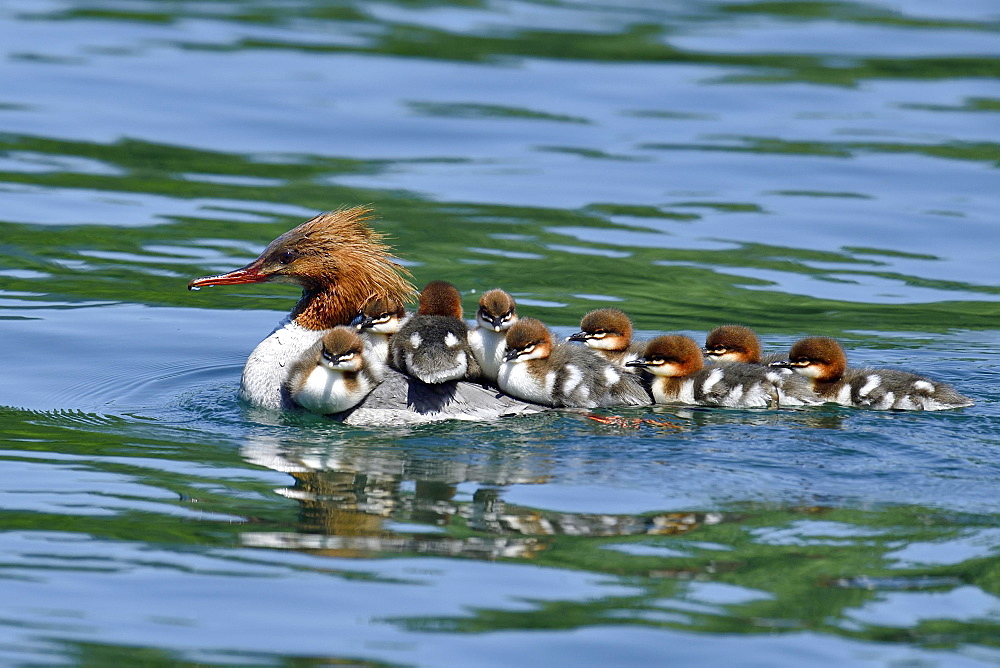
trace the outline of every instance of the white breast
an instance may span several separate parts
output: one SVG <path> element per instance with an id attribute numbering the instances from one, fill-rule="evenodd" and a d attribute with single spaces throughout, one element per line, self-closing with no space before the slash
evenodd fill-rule
<path id="1" fill-rule="evenodd" d="M 552 399 L 551 387 L 546 388 L 546 384 L 541 382 L 529 373 L 527 363 L 505 362 L 500 366 L 497 381 L 498 387 L 504 392 L 514 397 L 524 400 L 545 405 L 551 405 Z M 551 375 L 551 381 L 554 382 L 554 371 Z"/>
<path id="2" fill-rule="evenodd" d="M 485 378 L 491 381 L 496 381 L 503 358 L 507 351 L 506 342 L 506 332 L 498 332 L 482 327 L 477 327 L 469 333 L 469 343 L 474 355 L 481 367 Z"/>
<path id="3" fill-rule="evenodd" d="M 301 406 L 313 412 L 321 414 L 338 413 L 352 407 L 358 403 L 366 396 L 368 388 L 352 392 L 345 380 L 343 373 L 330 370 L 318 365 L 315 369 L 310 373 L 302 387 L 293 392 L 293 399 Z"/>
<path id="4" fill-rule="evenodd" d="M 389 339 L 389 335 L 377 332 L 370 329 L 366 329 L 361 332 L 361 336 L 364 342 L 364 360 L 371 360 L 384 365 L 388 362 Z"/>
<path id="5" fill-rule="evenodd" d="M 284 396 L 282 388 L 287 379 L 292 363 L 321 338 L 329 330 L 312 330 L 304 328 L 289 319 L 285 318 L 272 333 L 255 348 L 248 358 L 243 371 L 239 393 L 240 398 L 254 405 L 270 409 L 288 408 L 292 406 L 290 398 Z"/>
<path id="6" fill-rule="evenodd" d="M 695 380 L 690 378 L 686 378 L 677 383 L 675 378 L 657 377 L 653 382 L 651 388 L 655 403 L 673 403 L 696 404 L 695 396 Z"/>

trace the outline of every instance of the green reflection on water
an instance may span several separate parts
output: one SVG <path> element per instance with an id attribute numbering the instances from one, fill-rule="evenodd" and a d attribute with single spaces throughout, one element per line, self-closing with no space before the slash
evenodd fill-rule
<path id="1" fill-rule="evenodd" d="M 331 174 L 368 173 L 381 169 L 376 162 L 312 157 L 277 161 L 159 145 L 131 140 L 108 145 L 7 136 L 0 148 L 54 156 L 80 156 L 121 170 L 115 175 L 53 172 L 0 174 L 2 180 L 35 186 L 170 196 L 217 212 L 218 218 L 164 214 L 160 225 L 108 226 L 92 220 L 87 224 L 39 225 L 1 223 L 5 251 L 0 268 L 14 271 L 0 278 L 4 290 L 27 293 L 29 300 L 80 302 L 134 302 L 161 305 L 287 310 L 295 298 L 294 290 L 278 286 L 257 286 L 190 295 L 183 289 L 190 278 L 241 266 L 269 241 L 307 217 L 268 212 L 280 203 L 293 203 L 305 211 L 319 211 L 357 202 L 377 202 L 381 228 L 391 236 L 404 259 L 413 262 L 417 283 L 439 278 L 455 282 L 464 292 L 502 286 L 518 296 L 561 305 L 523 307 L 555 325 L 572 326 L 595 302 L 579 295 L 607 295 L 632 315 L 640 329 L 706 329 L 729 320 L 777 332 L 810 332 L 820 320 L 828 333 L 868 327 L 874 318 L 883 329 L 932 331 L 990 327 L 1000 313 L 1000 305 L 992 302 L 943 301 L 926 304 L 872 304 L 820 299 L 746 287 L 767 287 L 768 281 L 726 274 L 726 267 L 777 271 L 841 281 L 852 274 L 902 281 L 905 285 L 996 296 L 998 288 L 880 271 L 871 254 L 900 257 L 892 249 L 846 248 L 837 253 L 759 244 L 734 244 L 726 251 L 670 248 L 669 225 L 699 219 L 702 206 L 730 216 L 759 210 L 755 204 L 680 202 L 663 209 L 607 203 L 576 210 L 424 201 L 410 195 L 328 185 Z M 655 221 L 665 239 L 657 248 L 575 241 L 560 229 L 633 229 L 612 219 L 621 216 Z M 270 180 L 246 185 L 187 179 L 188 174 L 251 177 Z M 841 263 L 837 278 L 827 277 L 830 271 L 809 267 L 808 262 Z M 969 147 L 965 160 L 987 158 Z M 476 294 L 467 294 L 466 309 L 474 310 Z M 770 144 L 740 150 L 768 152 Z"/>

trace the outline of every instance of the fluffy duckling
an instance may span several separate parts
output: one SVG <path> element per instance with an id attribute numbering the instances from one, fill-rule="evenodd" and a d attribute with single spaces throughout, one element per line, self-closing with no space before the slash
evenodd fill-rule
<path id="1" fill-rule="evenodd" d="M 388 361 L 390 338 L 399 331 L 407 316 L 403 303 L 395 298 L 375 298 L 367 303 L 352 323 L 357 328 L 366 348 L 366 357 L 379 360 L 385 365 Z"/>
<path id="2" fill-rule="evenodd" d="M 767 365 L 772 362 L 785 360 L 785 356 L 779 353 L 762 356 L 760 342 L 755 332 L 750 328 L 739 325 L 724 325 L 714 329 L 708 334 L 703 352 L 709 359 L 715 362 L 736 362 Z"/>
<path id="3" fill-rule="evenodd" d="M 482 370 L 482 379 L 486 382 L 495 384 L 506 350 L 506 333 L 518 320 L 515 300 L 510 294 L 500 289 L 486 291 L 481 297 L 476 315 L 477 326 L 469 333 L 469 342 L 473 353 Z"/>
<path id="4" fill-rule="evenodd" d="M 627 362 L 640 356 L 645 348 L 645 342 L 632 342 L 633 324 L 629 317 L 622 311 L 612 308 L 605 308 L 592 311 L 584 316 L 580 325 L 581 331 L 570 336 L 568 340 L 581 342 L 618 367 L 627 368 Z"/>
<path id="5" fill-rule="evenodd" d="M 942 410 L 972 406 L 974 402 L 950 386 L 913 373 L 893 369 L 849 368 L 844 350 L 837 340 L 827 337 L 808 337 L 797 342 L 792 346 L 788 359 L 771 365 L 790 368 L 810 380 L 814 391 L 825 401 L 848 406 L 903 410 Z"/>
<path id="6" fill-rule="evenodd" d="M 478 379 L 482 373 L 470 347 L 468 339 L 469 331 L 468 326 L 462 319 L 461 295 L 455 286 L 445 281 L 433 281 L 425 286 L 419 298 L 418 312 L 406 322 L 390 340 L 390 363 L 399 370 L 428 384 L 436 384 L 465 379 Z"/>
<path id="7" fill-rule="evenodd" d="M 683 335 L 667 335 L 658 337 L 649 342 L 642 356 L 627 363 L 631 366 L 643 368 L 655 376 L 651 389 L 656 403 L 678 403 L 735 408 L 799 405 L 818 402 L 806 392 L 790 394 L 781 385 L 783 375 L 767 367 L 734 362 L 704 367 L 702 352 L 694 340 Z"/>
<path id="8" fill-rule="evenodd" d="M 604 359 L 588 350 L 568 344 L 554 344 L 552 334 L 544 324 L 534 318 L 523 318 L 508 331 L 506 339 L 507 353 L 499 370 L 497 382 L 501 390 L 517 398 L 548 406 L 589 408 L 620 405 L 645 405 L 650 403 L 650 397 L 636 376 L 621 372 Z"/>
<path id="9" fill-rule="evenodd" d="M 367 358 L 362 339 L 353 329 L 340 325 L 330 330 L 299 359 L 293 364 L 289 374 L 288 391 L 293 400 L 301 406 L 311 411 L 322 414 L 338 413 L 352 408 L 358 404 L 378 385 L 386 371 L 383 362 Z"/>

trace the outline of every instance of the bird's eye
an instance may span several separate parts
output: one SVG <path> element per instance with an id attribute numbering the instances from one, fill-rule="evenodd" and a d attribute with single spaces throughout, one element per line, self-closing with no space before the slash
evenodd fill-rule
<path id="1" fill-rule="evenodd" d="M 286 265 L 290 264 L 297 258 L 297 254 L 291 250 L 285 250 L 278 255 L 277 260 L 280 264 Z"/>

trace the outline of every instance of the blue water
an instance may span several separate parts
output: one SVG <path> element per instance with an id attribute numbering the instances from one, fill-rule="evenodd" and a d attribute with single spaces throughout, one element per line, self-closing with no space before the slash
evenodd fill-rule
<path id="1" fill-rule="evenodd" d="M 1000 7 L 988 1 L 744 2 L 344 2 L 13 0 L 0 9 L 0 356 L 0 662 L 6 665 L 209 664 L 290 665 L 734 664 L 747 665 L 994 665 L 1000 661 L 1000 409 L 1000 282 L 1000 181 Z M 642 338 L 674 330 L 700 339 L 715 325 L 738 321 L 755 327 L 769 351 L 785 350 L 802 335 L 831 335 L 843 340 L 853 363 L 917 369 L 975 398 L 974 408 L 938 413 L 889 413 L 832 407 L 741 411 L 667 407 L 603 412 L 653 420 L 638 428 L 601 424 L 577 412 L 558 412 L 491 423 L 359 430 L 315 416 L 253 411 L 234 398 L 243 361 L 296 300 L 288 286 L 238 286 L 187 292 L 189 279 L 242 266 L 279 234 L 321 210 L 370 203 L 418 285 L 441 278 L 459 285 L 470 313 L 482 291 L 499 285 L 516 295 L 521 313 L 541 318 L 565 336 L 590 309 L 613 305 L 631 314 Z"/>

